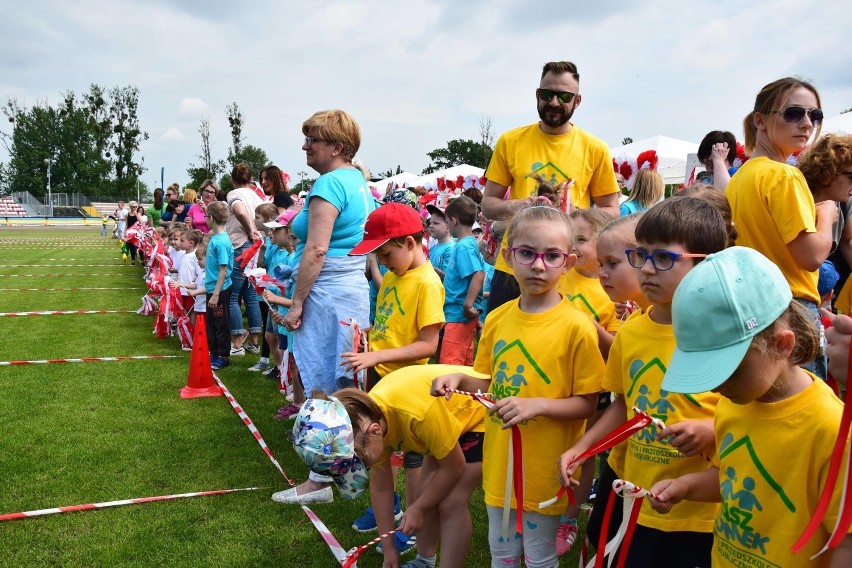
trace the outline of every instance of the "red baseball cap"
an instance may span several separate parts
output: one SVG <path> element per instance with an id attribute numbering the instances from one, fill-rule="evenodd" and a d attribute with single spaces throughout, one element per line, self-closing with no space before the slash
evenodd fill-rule
<path id="1" fill-rule="evenodd" d="M 424 230 L 420 215 L 412 207 L 398 203 L 386 203 L 371 213 L 367 218 L 362 242 L 352 249 L 348 255 L 365 255 L 380 247 L 391 239 L 413 235 Z"/>

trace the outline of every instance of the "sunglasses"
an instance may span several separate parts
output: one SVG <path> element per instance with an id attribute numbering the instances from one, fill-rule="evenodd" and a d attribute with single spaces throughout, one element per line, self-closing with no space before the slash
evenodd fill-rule
<path id="1" fill-rule="evenodd" d="M 540 88 L 536 90 L 537 97 L 541 100 L 547 102 L 551 101 L 554 96 L 557 97 L 560 102 L 566 104 L 571 102 L 576 95 L 575 93 L 568 91 L 556 91 L 549 89 Z"/>
<path id="2" fill-rule="evenodd" d="M 676 253 L 671 251 L 663 250 L 656 250 L 650 253 L 640 249 L 629 249 L 625 251 L 628 263 L 633 267 L 637 269 L 643 268 L 649 258 L 655 270 L 660 271 L 667 271 L 673 268 L 675 262 L 681 258 L 704 258 L 708 256 L 707 254 Z"/>
<path id="3" fill-rule="evenodd" d="M 780 111 L 771 111 L 771 113 L 780 114 L 785 122 L 791 124 L 799 123 L 807 114 L 812 124 L 816 125 L 822 122 L 824 115 L 822 110 L 818 108 L 807 109 L 801 106 L 789 106 Z"/>
<path id="4" fill-rule="evenodd" d="M 304 142 L 304 146 L 305 145 L 309 147 L 313 145 L 314 143 L 319 142 L 330 142 L 329 140 L 311 136 L 305 136 Z"/>

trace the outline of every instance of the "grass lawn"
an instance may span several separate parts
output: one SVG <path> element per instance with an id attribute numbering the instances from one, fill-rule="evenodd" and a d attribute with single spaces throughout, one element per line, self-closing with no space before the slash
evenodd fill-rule
<path id="1" fill-rule="evenodd" d="M 177 336 L 160 341 L 152 333 L 153 318 L 130 314 L 0 317 L 0 360 L 167 354 L 181 356 L 176 359 L 0 367 L 0 480 L 0 514 L 121 499 L 230 488 L 263 487 L 257 491 L 60 514 L 0 523 L 0 566 L 152 566 L 336 566 L 335 559 L 299 507 L 276 504 L 268 497 L 287 485 L 223 397 L 181 400 L 177 390 L 186 384 L 189 353 L 181 352 Z M 0 312 L 63 310 L 136 310 L 144 293 L 143 268 L 122 263 L 116 240 L 99 238 L 99 228 L 1 228 L 0 238 Z M 218 375 L 250 416 L 286 472 L 299 482 L 308 472 L 292 451 L 285 432 L 294 422 L 273 420 L 277 408 L 285 403 L 274 382 L 246 370 L 258 357 L 232 358 L 232 366 Z M 346 549 L 363 543 L 375 536 L 355 533 L 349 526 L 369 503 L 367 497 L 350 503 L 335 495 L 335 503 L 312 507 Z M 480 490 L 473 497 L 474 539 L 467 566 L 489 567 L 486 513 Z M 80 288 L 121 287 L 134 290 L 18 291 L 22 288 Z M 358 564 L 366 568 L 381 566 L 381 556 L 369 550 Z M 560 566 L 577 566 L 579 543 Z M 12 274 L 76 275 L 56 277 L 20 277 Z M 107 264 L 111 266 L 85 267 L 81 264 Z M 78 267 L 53 267 L 59 264 L 74 264 Z"/>

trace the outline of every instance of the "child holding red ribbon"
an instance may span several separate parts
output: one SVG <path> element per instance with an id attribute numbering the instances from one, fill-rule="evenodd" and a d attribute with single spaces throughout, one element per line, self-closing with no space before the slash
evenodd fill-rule
<path id="1" fill-rule="evenodd" d="M 609 432 L 627 420 L 629 408 L 634 407 L 665 423 L 667 427 L 659 431 L 653 426 L 642 429 L 627 439 L 625 452 L 612 452 L 608 467 L 601 472 L 599 487 L 608 487 L 616 478 L 614 472 L 642 487 L 649 487 L 659 478 L 706 470 L 709 465 L 699 454 L 713 454 L 712 420 L 718 396 L 710 393 L 692 396 L 675 395 L 660 387 L 675 345 L 671 322 L 671 305 L 675 290 L 685 275 L 706 255 L 724 249 L 728 238 L 722 216 L 707 202 L 691 197 L 673 197 L 649 209 L 639 220 L 635 233 L 638 247 L 627 250 L 626 259 L 637 270 L 642 293 L 652 305 L 648 310 L 624 323 L 615 338 L 609 354 L 602 387 L 618 396 L 595 425 L 559 459 L 559 475 L 564 485 L 576 486 L 575 469 L 585 461 L 579 457 Z M 713 520 L 719 507 L 714 504 L 693 504 L 675 517 L 665 517 L 644 506 L 640 511 L 632 546 L 626 553 L 626 566 L 709 567 Z M 613 537 L 610 526 L 602 534 Z M 603 555 L 602 547 L 598 546 L 598 554 Z M 615 462 L 623 456 L 623 463 Z"/>
<path id="2" fill-rule="evenodd" d="M 663 386 L 672 392 L 693 393 L 711 390 L 723 394 L 716 411 L 714 429 L 718 455 L 710 469 L 660 481 L 651 490 L 651 506 L 661 514 L 681 508 L 680 501 L 723 502 L 714 524 L 713 566 L 852 566 L 852 539 L 837 514 L 842 484 L 830 485 L 850 457 L 843 455 L 849 431 L 841 435 L 835 457 L 826 441 L 836 438 L 845 407 L 824 382 L 799 366 L 817 356 L 820 340 L 805 308 L 795 301 L 782 271 L 759 252 L 739 246 L 711 255 L 683 280 L 675 296 L 672 310 L 677 344 Z M 834 553 L 813 557 L 833 546 Z"/>
<path id="3" fill-rule="evenodd" d="M 488 390 L 496 401 L 485 422 L 486 439 L 483 466 L 483 484 L 489 520 L 489 544 L 494 568 L 520 567 L 523 558 L 527 567 L 552 567 L 558 565 L 555 541 L 561 514 L 566 510 L 567 498 L 540 509 L 538 504 L 554 495 L 560 487 L 551 470 L 561 448 L 572 446 L 580 437 L 586 419 L 594 413 L 604 367 L 593 322 L 557 290 L 561 276 L 573 267 L 577 258 L 571 251 L 575 235 L 569 218 L 557 208 L 533 205 L 516 213 L 507 232 L 508 247 L 501 254 L 512 267 L 520 289 L 520 298 L 505 304 L 487 315 L 473 370 L 490 375 L 490 380 L 477 379 L 460 373 L 437 378 L 433 384 L 432 395 L 450 394 L 445 389 Z"/>

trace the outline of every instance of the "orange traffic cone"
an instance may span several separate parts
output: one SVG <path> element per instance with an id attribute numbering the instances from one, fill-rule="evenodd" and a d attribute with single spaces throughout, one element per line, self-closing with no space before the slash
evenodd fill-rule
<path id="1" fill-rule="evenodd" d="M 193 346 L 188 375 L 187 385 L 180 390 L 180 397 L 185 399 L 190 398 L 220 396 L 224 394 L 221 388 L 214 385 L 207 340 L 205 314 L 198 313 L 196 318 L 193 342 Z"/>

